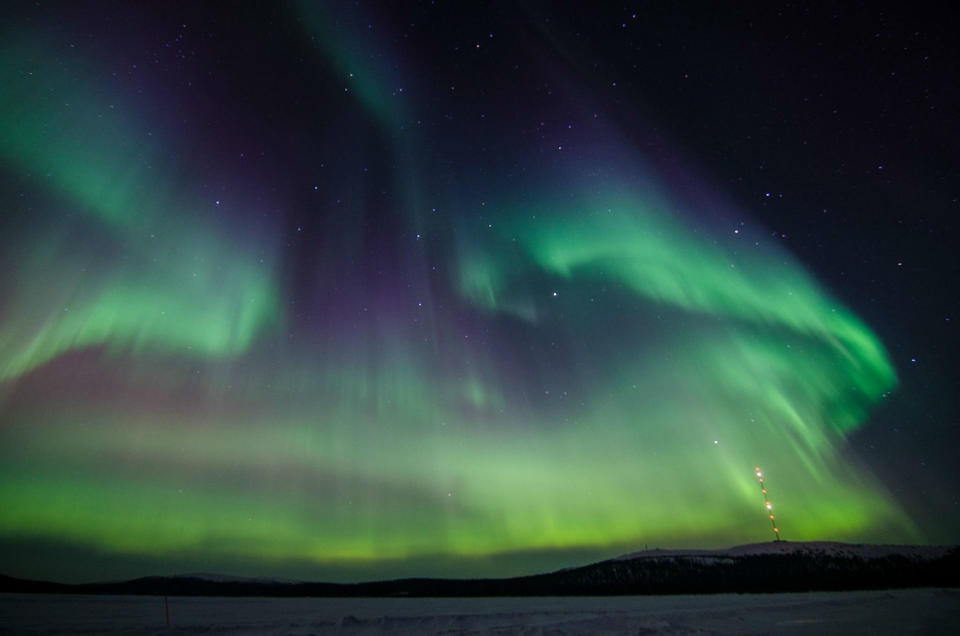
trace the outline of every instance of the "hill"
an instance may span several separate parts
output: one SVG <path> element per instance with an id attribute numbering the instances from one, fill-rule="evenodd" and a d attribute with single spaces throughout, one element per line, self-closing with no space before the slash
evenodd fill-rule
<path id="1" fill-rule="evenodd" d="M 530 596 L 782 592 L 960 586 L 960 548 L 941 546 L 905 546 L 786 541 L 745 545 L 719 550 L 647 550 L 588 565 L 543 574 L 502 579 L 440 579 L 416 578 L 348 584 L 292 581 L 199 574 L 168 577 L 147 577 L 127 581 L 72 585 L 0 576 L 0 592 L 209 596 L 348 597 L 411 596 Z"/>

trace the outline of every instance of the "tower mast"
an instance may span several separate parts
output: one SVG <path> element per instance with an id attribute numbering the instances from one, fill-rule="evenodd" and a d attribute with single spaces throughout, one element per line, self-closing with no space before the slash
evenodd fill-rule
<path id="1" fill-rule="evenodd" d="M 763 473 L 758 465 L 755 469 L 755 473 L 763 495 L 766 509 L 770 519 L 773 531 L 775 535 L 775 541 L 780 541 L 782 540 L 780 532 L 776 522 L 772 504 L 770 501 L 767 488 L 764 482 Z"/>

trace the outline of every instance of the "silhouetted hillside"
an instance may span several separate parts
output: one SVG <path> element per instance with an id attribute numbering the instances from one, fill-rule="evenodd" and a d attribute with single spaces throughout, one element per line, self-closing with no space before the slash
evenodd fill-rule
<path id="1" fill-rule="evenodd" d="M 351 584 L 276 581 L 201 575 L 141 578 L 122 582 L 72 585 L 26 580 L 0 576 L 0 592 L 212 596 L 346 597 L 351 596 L 522 596 L 664 594 L 772 592 L 960 586 L 960 548 L 913 546 L 879 546 L 830 543 L 783 543 L 755 544 L 724 550 L 648 551 L 580 567 L 539 575 L 501 579 L 409 579 Z"/>

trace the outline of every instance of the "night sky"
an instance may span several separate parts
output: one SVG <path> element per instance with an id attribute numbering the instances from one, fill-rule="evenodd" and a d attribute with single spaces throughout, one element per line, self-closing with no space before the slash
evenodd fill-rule
<path id="1" fill-rule="evenodd" d="M 754 468 L 760 465 L 784 539 L 896 543 L 956 543 L 960 534 L 957 214 L 960 210 L 958 48 L 952 17 L 911 5 L 891 14 L 868 2 L 835 9 L 776 3 L 678 10 L 672 6 L 523 3 L 263 3 L 252 9 L 229 5 L 29 2 L 4 9 L 0 32 L 0 573 L 73 582 L 199 571 L 340 581 L 407 576 L 503 576 L 555 569 L 652 547 L 722 547 L 774 538 Z"/>

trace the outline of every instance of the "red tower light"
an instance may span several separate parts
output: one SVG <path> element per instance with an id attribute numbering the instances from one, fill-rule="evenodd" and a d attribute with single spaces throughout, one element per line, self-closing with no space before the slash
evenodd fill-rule
<path id="1" fill-rule="evenodd" d="M 764 503 L 775 534 L 775 540 L 780 542 L 780 531 L 776 524 L 774 514 L 772 514 L 773 505 L 767 496 L 768 492 L 764 482 L 763 474 L 759 466 L 755 468 L 755 473 L 763 495 L 764 495 Z"/>

